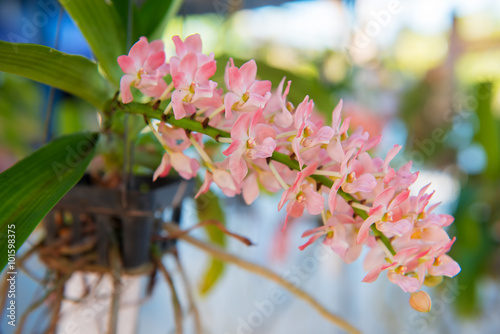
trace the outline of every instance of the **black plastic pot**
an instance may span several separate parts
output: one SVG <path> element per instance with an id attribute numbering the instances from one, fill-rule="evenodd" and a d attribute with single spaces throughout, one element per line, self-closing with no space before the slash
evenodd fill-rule
<path id="1" fill-rule="evenodd" d="M 68 242 L 69 246 L 63 254 L 71 261 L 93 253 L 97 254 L 94 266 L 103 268 L 110 267 L 111 263 L 110 258 L 112 249 L 119 249 L 122 266 L 127 270 L 138 268 L 150 262 L 150 254 L 152 243 L 156 244 L 164 252 L 170 244 L 164 241 L 152 241 L 157 237 L 162 235 L 162 224 L 166 210 L 171 212 L 172 218 L 167 220 L 178 222 L 180 219 L 182 199 L 192 194 L 193 182 L 177 179 L 160 179 L 153 183 L 150 178 L 136 177 L 131 187 L 124 193 L 121 189 L 100 187 L 92 183 L 87 175 L 62 198 L 45 219 L 46 237 L 43 244 L 47 246 Z"/>

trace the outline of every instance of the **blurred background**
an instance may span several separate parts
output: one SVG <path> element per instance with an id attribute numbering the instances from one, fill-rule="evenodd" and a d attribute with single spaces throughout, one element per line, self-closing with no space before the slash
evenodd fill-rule
<path id="1" fill-rule="evenodd" d="M 285 234 L 280 232 L 284 216 L 276 212 L 278 198 L 265 196 L 248 208 L 238 199 L 221 199 L 228 227 L 256 242 L 257 246 L 250 249 L 228 240 L 226 247 L 230 251 L 271 268 L 284 275 L 294 275 L 300 278 L 300 286 L 367 333 L 500 333 L 500 117 L 500 2 L 493 0 L 407 0 L 286 1 L 234 0 L 186 0 L 163 34 L 168 57 L 174 54 L 172 35 L 201 34 L 205 52 L 214 52 L 222 71 L 229 56 L 242 61 L 255 57 L 259 67 L 258 75 L 273 82 L 275 88 L 285 74 L 292 82 L 290 98 L 295 104 L 307 95 L 314 99 L 316 107 L 327 118 L 340 98 L 344 99 L 344 114 L 353 117 L 352 126 L 362 126 L 373 135 L 383 134 L 379 155 L 397 143 L 405 147 L 394 162 L 396 166 L 414 160 L 413 170 L 421 170 L 415 191 L 432 181 L 433 203 L 442 202 L 441 211 L 455 215 L 455 222 L 447 232 L 458 238 L 450 254 L 461 264 L 462 272 L 431 291 L 434 304 L 430 314 L 418 314 L 407 305 L 408 296 L 382 277 L 374 284 L 363 284 L 362 257 L 347 267 L 334 255 L 318 261 L 313 250 L 299 252 L 300 234 L 315 223 L 306 217 L 295 221 Z M 17 76 L 0 73 L 0 172 L 43 144 L 46 139 L 82 129 L 98 128 L 98 120 L 92 106 L 66 94 Z M 259 311 L 259 302 L 270 298 L 274 284 L 227 265 L 218 274 L 218 281 L 207 294 L 196 294 L 207 333 L 340 333 L 302 302 L 289 296 L 269 314 Z M 55 0 L 0 0 L 0 40 L 44 44 L 68 53 L 92 57 L 84 39 L 69 17 L 59 7 Z M 160 284 L 153 296 L 139 308 L 138 333 L 170 333 L 171 315 L 167 288 Z M 194 285 L 199 283 L 209 259 L 197 250 L 181 243 L 179 251 Z M 27 308 L 32 297 L 44 290 L 28 277 L 21 277 L 18 287 L 23 288 L 21 306 Z M 196 224 L 196 214 L 186 214 L 183 223 L 187 226 Z M 187 213 L 194 212 L 196 203 L 192 201 L 185 204 Z M 35 271 L 44 271 L 35 259 L 31 265 Z M 9 331 L 2 320 L 1 331 Z"/>

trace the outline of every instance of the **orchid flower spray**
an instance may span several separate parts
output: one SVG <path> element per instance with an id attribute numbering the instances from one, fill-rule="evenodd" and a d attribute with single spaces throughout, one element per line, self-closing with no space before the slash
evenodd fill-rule
<path id="1" fill-rule="evenodd" d="M 409 188 L 418 177 L 418 172 L 411 173 L 411 161 L 396 170 L 389 165 L 402 147 L 395 145 L 384 158 L 371 155 L 380 141 L 380 137 L 372 137 L 361 128 L 350 130 L 349 119 L 342 119 L 342 100 L 332 111 L 332 123 L 326 124 L 315 108 L 313 99 L 307 95 L 296 107 L 286 99 L 294 84 L 284 78 L 274 91 L 270 81 L 257 79 L 257 63 L 252 59 L 238 68 L 231 59 L 225 64 L 224 83 L 212 81 L 217 66 L 214 54 L 202 54 L 202 40 L 196 33 L 183 40 L 176 35 L 173 39 L 177 52 L 167 63 L 162 41 L 149 42 L 143 37 L 132 47 L 128 55 L 119 57 L 118 62 L 124 72 L 120 85 L 122 103 L 127 104 L 133 101 L 132 89 L 137 89 L 157 105 L 164 101 L 167 105 L 159 123 L 148 124 L 165 149 L 162 162 L 154 174 L 154 178 L 166 176 L 173 167 L 181 177 L 188 179 L 200 175 L 206 175 L 197 196 L 207 191 L 213 182 L 227 196 L 242 195 L 247 204 L 251 204 L 259 195 L 261 189 L 282 194 L 276 210 L 286 210 L 285 229 L 290 217 L 299 217 L 306 213 L 321 216 L 322 226 L 303 232 L 305 240 L 301 250 L 316 242 L 323 242 L 349 264 L 360 256 L 364 247 L 370 249 L 363 263 L 367 273 L 362 282 L 373 282 L 383 273 L 404 291 L 411 294 L 410 305 L 420 311 L 429 311 L 431 303 L 429 296 L 421 289 L 424 284 L 433 285 L 444 276 L 452 277 L 460 273 L 460 267 L 447 253 L 455 241 L 444 229 L 455 220 L 451 215 L 434 213 L 437 205 L 428 206 L 433 193 L 427 193 L 428 185 L 415 196 L 410 194 Z M 221 151 L 206 150 L 203 135 L 210 136 L 221 144 Z M 198 160 L 184 152 L 193 146 L 199 155 Z M 198 131 L 182 126 L 188 122 L 197 124 Z"/>

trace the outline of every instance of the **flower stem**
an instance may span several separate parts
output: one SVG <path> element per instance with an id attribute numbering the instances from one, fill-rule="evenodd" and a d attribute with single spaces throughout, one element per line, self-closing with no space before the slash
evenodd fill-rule
<path id="1" fill-rule="evenodd" d="M 204 161 L 207 166 L 212 170 L 214 170 L 214 167 L 213 162 L 211 159 L 202 147 L 201 147 L 193 136 L 189 135 L 189 138 L 192 144 L 200 155 L 201 157 Z"/>
<path id="2" fill-rule="evenodd" d="M 213 112 L 212 113 L 208 118 L 210 119 L 208 120 L 211 120 L 216 116 L 223 111 L 225 111 L 225 106 L 223 105 L 221 106 Z"/>
<path id="3" fill-rule="evenodd" d="M 276 169 L 273 163 L 271 162 L 270 161 L 269 166 L 271 170 L 271 171 L 276 178 L 278 182 L 284 189 L 288 189 L 289 187 L 289 186 L 283 179 Z"/>

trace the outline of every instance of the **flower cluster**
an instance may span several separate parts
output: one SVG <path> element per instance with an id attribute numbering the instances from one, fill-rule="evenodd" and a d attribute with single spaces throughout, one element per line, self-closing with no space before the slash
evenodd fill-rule
<path id="1" fill-rule="evenodd" d="M 371 137 L 361 127 L 349 132 L 349 119 L 341 118 L 342 100 L 333 110 L 331 124 L 327 125 L 315 110 L 313 101 L 307 96 L 296 107 L 286 99 L 292 83 L 283 79 L 274 92 L 270 81 L 257 79 L 257 65 L 252 59 L 238 68 L 231 59 L 225 68 L 223 89 L 217 82 L 210 80 L 216 71 L 216 62 L 213 54 L 203 54 L 200 35 L 191 35 L 183 41 L 177 36 L 173 38 L 177 52 L 166 64 L 162 41 L 149 42 L 143 36 L 132 48 L 128 56 L 119 57 L 118 62 L 125 74 L 120 83 L 122 103 L 132 102 L 131 85 L 150 98 L 170 101 L 165 110 L 165 115 L 172 112 L 176 120 L 188 117 L 203 124 L 230 133 L 230 138 L 214 138 L 230 145 L 222 152 L 226 159 L 218 162 L 213 161 L 214 155 L 205 150 L 202 135 L 162 122 L 156 126 L 150 125 L 165 149 L 163 159 L 153 177 L 166 176 L 172 167 L 184 178 L 188 179 L 196 176 L 202 164 L 206 169 L 204 181 L 196 196 L 205 193 L 213 182 L 228 196 L 242 195 L 248 205 L 258 197 L 261 187 L 272 193 L 284 189 L 278 209 L 286 208 L 285 228 L 290 217 L 301 217 L 306 210 L 309 214 L 321 216 L 323 225 L 303 233 L 309 240 L 299 248 L 303 249 L 319 239 L 334 250 L 346 263 L 358 259 L 364 245 L 371 248 L 365 260 L 365 269 L 369 272 L 362 281 L 371 283 L 385 270 L 390 281 L 416 296 L 411 304 L 415 307 L 428 304 L 419 291 L 424 283 L 434 283 L 444 276 L 452 277 L 460 271 L 460 266 L 447 255 L 455 239 L 450 239 L 444 228 L 453 222 L 453 216 L 433 213 L 436 206 L 427 207 L 433 193 L 427 193 L 428 186 L 422 188 L 417 196 L 411 196 L 409 189 L 419 174 L 411 172 L 411 161 L 395 171 L 389 164 L 402 147 L 394 145 L 385 158 L 372 157 L 370 151 L 380 142 L 380 137 Z M 183 152 L 193 146 L 198 152 L 200 160 L 189 157 Z"/>

